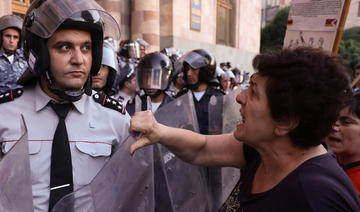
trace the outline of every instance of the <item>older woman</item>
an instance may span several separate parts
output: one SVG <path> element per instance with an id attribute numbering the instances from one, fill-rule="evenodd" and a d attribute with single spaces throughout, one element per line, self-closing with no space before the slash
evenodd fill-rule
<path id="1" fill-rule="evenodd" d="M 360 93 L 356 93 L 351 100 L 346 103 L 344 108 L 340 111 L 338 119 L 334 125 L 332 131 L 326 139 L 326 141 L 337 157 L 338 161 L 343 167 L 346 173 L 349 177 L 353 183 L 360 197 Z"/>
<path id="2" fill-rule="evenodd" d="M 344 68 L 336 58 L 327 55 L 319 50 L 302 48 L 294 50 L 285 50 L 257 55 L 253 61 L 253 67 L 259 71 L 251 77 L 250 87 L 237 96 L 236 101 L 242 105 L 240 112 L 243 118 L 237 125 L 233 134 L 215 135 L 203 135 L 180 129 L 171 128 L 158 123 L 149 111 L 138 113 L 133 117 L 129 131 L 134 134 L 142 133 L 139 139 L 130 147 L 130 153 L 143 146 L 159 142 L 167 147 L 182 159 L 193 164 L 211 166 L 227 166 L 238 167 L 242 169 L 242 176 L 238 183 L 220 211 L 360 211 L 360 202 L 355 190 L 347 176 L 337 164 L 335 158 L 326 151 L 321 144 L 321 140 L 330 132 L 332 125 L 335 121 L 343 103 L 350 92 L 349 81 Z"/>

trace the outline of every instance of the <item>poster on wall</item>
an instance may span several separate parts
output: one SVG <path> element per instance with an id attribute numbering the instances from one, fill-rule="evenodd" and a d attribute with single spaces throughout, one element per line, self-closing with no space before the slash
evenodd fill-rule
<path id="1" fill-rule="evenodd" d="M 290 10 L 288 18 L 286 35 L 285 36 L 283 47 L 286 48 L 295 48 L 301 46 L 310 46 L 316 48 L 320 48 L 327 51 L 332 51 L 343 8 L 344 6 L 344 0 L 292 0 L 290 6 Z"/>
<path id="2" fill-rule="evenodd" d="M 191 29 L 200 31 L 201 27 L 201 0 L 190 0 L 191 7 L 190 14 L 190 27 Z"/>

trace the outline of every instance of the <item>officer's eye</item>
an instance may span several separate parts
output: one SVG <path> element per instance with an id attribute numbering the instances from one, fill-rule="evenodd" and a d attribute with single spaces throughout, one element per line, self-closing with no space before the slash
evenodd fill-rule
<path id="1" fill-rule="evenodd" d="M 67 51 L 71 49 L 72 47 L 71 43 L 65 42 L 59 42 L 57 43 L 52 47 L 60 51 Z"/>
<path id="2" fill-rule="evenodd" d="M 70 48 L 70 46 L 66 45 L 62 45 L 62 47 L 61 45 L 59 49 L 65 51 L 69 50 Z"/>
<path id="3" fill-rule="evenodd" d="M 85 45 L 80 49 L 83 51 L 87 51 L 91 50 L 91 44 L 87 44 Z"/>

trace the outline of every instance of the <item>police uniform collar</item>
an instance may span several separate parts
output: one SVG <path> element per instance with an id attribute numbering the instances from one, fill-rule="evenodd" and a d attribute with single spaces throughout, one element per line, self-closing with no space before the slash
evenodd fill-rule
<path id="1" fill-rule="evenodd" d="M 17 56 L 24 57 L 23 50 L 18 48 L 19 49 L 16 49 L 13 55 L 15 56 L 13 57 L 19 57 Z M 0 57 L 7 57 L 6 53 L 5 55 L 0 49 Z"/>
<path id="2" fill-rule="evenodd" d="M 36 85 L 35 90 L 35 109 L 37 112 L 41 110 L 45 107 L 46 107 L 50 100 L 51 102 L 52 98 L 50 97 L 41 89 L 39 81 Z M 85 107 L 86 95 L 82 95 L 82 98 L 79 100 L 75 102 L 73 102 L 73 104 L 77 111 L 81 112 L 79 113 L 84 113 L 85 109 Z"/>

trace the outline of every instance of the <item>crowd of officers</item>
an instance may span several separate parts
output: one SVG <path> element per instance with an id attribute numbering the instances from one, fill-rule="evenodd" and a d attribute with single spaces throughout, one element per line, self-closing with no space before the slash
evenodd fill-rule
<path id="1" fill-rule="evenodd" d="M 199 102 L 202 96 L 223 95 L 240 87 L 246 88 L 248 79 L 248 73 L 236 68 L 232 68 L 230 62 L 222 63 L 218 66 L 212 53 L 203 49 L 197 49 L 187 53 L 180 49 L 166 48 L 159 52 L 145 53 L 149 44 L 142 39 L 121 41 L 118 49 L 112 38 L 105 38 L 103 53 L 102 66 L 98 74 L 92 78 L 92 88 L 97 91 L 102 91 L 107 95 L 112 96 L 126 106 L 128 114 L 132 115 L 134 114 L 135 98 L 138 95 L 142 100 L 142 110 L 146 110 L 147 101 L 147 97 L 150 97 L 151 110 L 155 112 L 157 108 L 180 96 L 189 90 L 193 91 Z M 192 73 L 199 68 L 196 74 Z"/>

